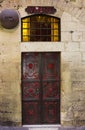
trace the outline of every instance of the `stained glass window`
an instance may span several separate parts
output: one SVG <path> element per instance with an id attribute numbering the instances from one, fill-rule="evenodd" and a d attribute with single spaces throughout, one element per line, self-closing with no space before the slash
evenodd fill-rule
<path id="1" fill-rule="evenodd" d="M 21 40 L 22 42 L 37 41 L 60 41 L 60 19 L 52 16 L 41 14 L 36 14 L 38 15 L 33 15 L 26 17 L 22 18 L 21 21 Z"/>

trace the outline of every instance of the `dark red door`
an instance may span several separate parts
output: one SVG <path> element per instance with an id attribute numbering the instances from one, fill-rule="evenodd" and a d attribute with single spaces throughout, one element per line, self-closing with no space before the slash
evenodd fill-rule
<path id="1" fill-rule="evenodd" d="M 47 52 L 49 53 L 22 53 L 22 114 L 23 124 L 59 124 L 60 122 L 60 53 L 53 53 Z"/>

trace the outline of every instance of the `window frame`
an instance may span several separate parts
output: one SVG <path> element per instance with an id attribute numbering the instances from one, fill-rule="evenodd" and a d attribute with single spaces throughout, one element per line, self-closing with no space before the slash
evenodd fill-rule
<path id="1" fill-rule="evenodd" d="M 60 24 L 61 26 L 61 22 L 60 18 L 50 15 L 44 14 L 35 14 L 31 15 L 24 17 L 21 18 L 21 42 L 60 42 L 61 40 L 61 28 Z M 22 20 L 26 18 L 30 18 L 34 16 L 46 16 L 51 18 L 55 18 L 59 21 L 58 24 L 58 41 L 51 41 L 53 40 L 49 41 L 35 41 L 37 40 L 33 41 L 29 40 L 27 41 L 23 41 L 23 29 L 22 22 L 23 24 Z M 29 36 L 30 36 L 30 35 L 29 34 Z M 54 35 L 53 34 L 53 36 L 54 36 Z"/>

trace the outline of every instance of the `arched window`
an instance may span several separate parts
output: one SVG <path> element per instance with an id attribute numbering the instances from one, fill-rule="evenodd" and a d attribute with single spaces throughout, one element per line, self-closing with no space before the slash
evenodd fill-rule
<path id="1" fill-rule="evenodd" d="M 37 41 L 60 41 L 60 19 L 55 17 L 43 14 L 36 14 L 38 15 L 33 15 L 25 17 L 21 19 L 21 40 L 22 42 Z"/>

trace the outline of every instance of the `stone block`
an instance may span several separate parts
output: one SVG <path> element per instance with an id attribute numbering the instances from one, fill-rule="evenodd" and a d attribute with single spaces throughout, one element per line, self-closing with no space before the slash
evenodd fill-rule
<path id="1" fill-rule="evenodd" d="M 85 32 L 83 32 L 83 40 L 85 43 Z"/>
<path id="2" fill-rule="evenodd" d="M 79 9 L 76 14 L 75 17 L 78 18 L 80 17 L 78 16 L 80 16 L 82 12 L 81 9 Z"/>
<path id="3" fill-rule="evenodd" d="M 61 77 L 62 81 L 71 83 L 68 81 L 71 81 L 71 72 L 69 71 L 65 71 L 64 73 L 63 71 Z M 70 84 L 69 83 L 69 85 L 70 85 Z"/>
<path id="4" fill-rule="evenodd" d="M 18 74 L 19 70 L 19 66 L 16 62 L 15 64 L 11 63 L 4 63 L 0 64 L 0 69 L 1 67 L 0 72 L 0 77 L 3 77 L 1 79 L 4 81 L 9 81 L 7 82 L 12 81 L 19 80 L 19 72 Z"/>
<path id="5" fill-rule="evenodd" d="M 82 93 L 82 91 L 80 91 L 80 99 L 81 101 L 85 101 L 85 89 Z"/>
<path id="6" fill-rule="evenodd" d="M 71 16 L 75 16 L 79 10 L 79 7 L 74 7 L 74 9 L 73 9 L 71 14 L 73 15 Z"/>
<path id="7" fill-rule="evenodd" d="M 71 5 L 69 1 L 66 1 L 69 3 L 66 3 L 66 7 L 64 9 L 66 12 L 71 13 L 74 8 L 72 5 L 72 3 Z"/>
<path id="8" fill-rule="evenodd" d="M 70 52 L 75 51 L 73 52 L 79 51 L 79 43 L 77 42 L 67 42 L 69 43 L 65 43 L 65 51 L 72 51 Z"/>
<path id="9" fill-rule="evenodd" d="M 57 8 L 57 10 L 55 14 L 56 17 L 61 18 L 63 13 L 63 10 L 59 8 Z"/>
<path id="10" fill-rule="evenodd" d="M 85 61 L 85 52 L 83 52 L 82 55 L 82 61 Z"/>
<path id="11" fill-rule="evenodd" d="M 36 41 L 35 44 L 33 42 L 29 42 L 29 46 L 28 47 L 28 43 L 22 43 L 21 46 L 21 52 L 46 52 L 49 51 L 47 52 L 52 51 L 54 52 L 55 50 L 56 52 L 59 51 L 64 51 L 64 43 L 62 42 L 63 43 L 57 42 L 50 42 L 52 43 L 46 42 L 47 43 L 43 42 L 45 43 L 41 42 L 38 43 Z"/>
<path id="12" fill-rule="evenodd" d="M 1 94 L 0 97 L 0 125 L 9 125 L 7 126 L 11 125 L 11 126 L 16 124 L 18 124 L 13 122 L 21 122 L 21 104 L 20 95 L 14 95 L 11 93 L 4 93 L 6 94 Z M 10 123 L 11 124 L 8 123 L 9 121 Z"/>
<path id="13" fill-rule="evenodd" d="M 84 91 L 85 89 L 85 82 L 83 81 L 72 81 L 72 84 L 71 85 L 73 90 L 75 91 L 79 90 L 77 91 Z"/>
<path id="14" fill-rule="evenodd" d="M 69 61 L 68 62 L 70 65 L 71 63 L 71 62 L 75 65 L 76 62 L 78 65 L 78 61 L 80 64 L 81 58 L 81 53 L 79 52 L 62 52 L 61 55 L 61 59 L 62 63 L 65 62 Z"/>
<path id="15" fill-rule="evenodd" d="M 72 15 L 71 19 L 73 19 L 71 20 L 77 22 L 77 24 L 80 22 L 76 17 Z"/>
<path id="16" fill-rule="evenodd" d="M 59 1 L 58 2 L 57 7 L 63 10 L 65 8 L 66 4 L 63 0 L 63 3 L 61 0 Z"/>
<path id="17" fill-rule="evenodd" d="M 73 103 L 75 101 L 76 102 L 80 101 L 80 91 L 72 91 L 71 95 L 71 99 Z"/>
<path id="18" fill-rule="evenodd" d="M 83 72 L 79 72 L 74 70 L 74 71 L 71 72 L 71 80 L 74 81 L 85 81 L 85 71 Z"/>
<path id="19" fill-rule="evenodd" d="M 61 61 L 61 71 L 63 72 L 67 71 L 68 73 L 71 69 L 71 64 L 70 63 L 72 62 L 67 62 L 69 61 L 65 62 Z"/>
<path id="20" fill-rule="evenodd" d="M 71 34 L 70 32 L 62 31 L 61 34 L 61 42 L 67 42 L 72 41 Z"/>
<path id="21" fill-rule="evenodd" d="M 85 110 L 85 101 L 76 101 L 72 103 L 72 105 L 74 113 L 75 113 L 76 110 L 76 112 L 83 111 Z"/>
<path id="22" fill-rule="evenodd" d="M 59 130 L 59 128 L 57 127 L 50 127 L 52 126 L 48 127 L 50 126 L 46 127 L 47 126 L 43 127 L 45 126 L 40 127 L 42 126 L 38 127 L 30 127 L 29 130 Z"/>
<path id="23" fill-rule="evenodd" d="M 74 126 L 73 125 L 73 120 L 68 121 L 64 121 L 64 119 L 62 122 L 63 126 L 70 127 Z M 67 130 L 67 129 L 66 128 L 66 130 Z"/>
<path id="24" fill-rule="evenodd" d="M 3 62 L 20 62 L 21 57 L 20 56 L 20 46 L 18 42 L 14 42 L 10 43 L 12 42 L 9 43 L 5 42 L 7 43 L 2 42 L 0 45 L 0 49 L 1 47 L 0 52 L 0 61 Z"/>
<path id="25" fill-rule="evenodd" d="M 85 52 L 85 42 L 80 42 L 80 50 L 81 52 Z"/>
<path id="26" fill-rule="evenodd" d="M 74 119 L 75 117 L 78 118 L 80 120 L 85 120 L 85 111 L 75 111 L 74 114 Z"/>
<path id="27" fill-rule="evenodd" d="M 83 7 L 80 15 L 79 18 L 79 20 L 83 20 L 81 21 L 85 22 L 85 9 Z"/>
<path id="28" fill-rule="evenodd" d="M 85 126 L 85 120 L 76 119 L 73 121 L 73 125 L 77 127 L 75 128 L 78 130 L 84 130 L 85 128 L 85 127 L 82 126 Z M 80 128 L 80 126 L 81 126 L 81 127 Z M 83 127 L 83 128 L 82 129 L 82 127 Z"/>
<path id="29" fill-rule="evenodd" d="M 63 21 L 68 22 L 66 21 L 70 22 L 72 19 L 71 20 L 71 15 L 69 13 L 65 12 L 63 12 L 61 19 L 62 22 L 65 22 Z"/>
<path id="30" fill-rule="evenodd" d="M 79 22 L 77 25 L 77 31 L 84 32 L 85 32 L 85 25 Z"/>
<path id="31" fill-rule="evenodd" d="M 72 98 L 72 102 L 74 101 L 78 102 L 79 101 L 83 102 L 81 101 L 85 102 L 85 90 L 83 91 L 77 90 L 76 92 L 73 88 L 73 91 L 71 95 L 72 96 L 71 100 Z"/>
<path id="32" fill-rule="evenodd" d="M 20 38 L 18 27 L 17 29 L 9 30 L 11 31 L 4 29 L 0 30 L 0 41 L 4 43 L 11 44 L 12 44 L 17 41 L 18 43 L 19 41 L 19 36 Z M 16 41 L 13 41 L 13 39 L 16 39 Z M 17 35 L 16 36 L 16 34 L 17 34 Z"/>
<path id="33" fill-rule="evenodd" d="M 75 22 L 62 22 L 61 20 L 61 31 L 69 31 L 67 32 L 73 31 L 77 31 L 77 23 Z"/>
<path id="34" fill-rule="evenodd" d="M 5 113 L 5 111 L 9 113 L 20 112 L 21 110 L 20 109 L 21 105 L 19 104 L 21 104 L 20 95 L 16 96 L 18 95 L 14 95 L 9 93 L 8 94 L 4 93 L 6 94 L 1 94 L 0 99 L 0 111 L 3 113 Z M 15 99 L 15 97 L 16 97 L 16 98 Z"/>
<path id="35" fill-rule="evenodd" d="M 77 41 L 75 42 L 79 41 L 83 41 L 83 33 L 81 32 L 76 32 L 76 31 L 72 33 L 72 41 Z"/>

